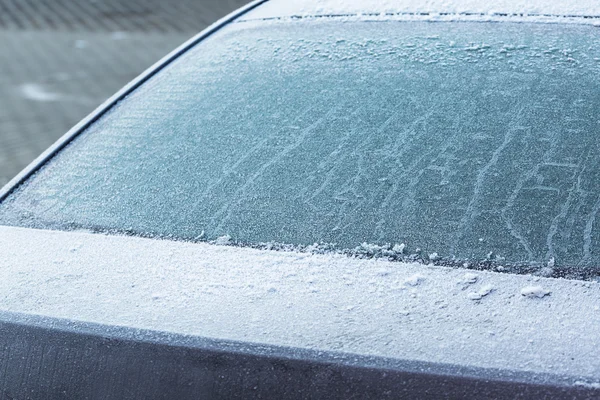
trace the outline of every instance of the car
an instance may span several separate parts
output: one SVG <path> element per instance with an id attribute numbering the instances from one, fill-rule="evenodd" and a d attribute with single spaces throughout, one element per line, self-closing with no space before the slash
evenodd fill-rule
<path id="1" fill-rule="evenodd" d="M 600 209 L 600 95 L 600 8 L 595 1 L 567 2 L 504 0 L 494 5 L 473 0 L 440 1 L 258 0 L 224 18 L 167 56 L 83 120 L 0 191 L 0 394 L 13 399 L 195 399 L 199 398 L 364 399 L 595 399 L 600 398 L 600 222 L 596 220 Z"/>

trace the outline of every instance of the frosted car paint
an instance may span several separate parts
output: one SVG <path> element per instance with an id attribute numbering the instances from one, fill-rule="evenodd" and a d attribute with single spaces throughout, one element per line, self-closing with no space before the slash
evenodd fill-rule
<path id="1" fill-rule="evenodd" d="M 0 367 L 5 367 L 3 387 L 14 397 L 34 389 L 46 398 L 59 398 L 63 390 L 76 398 L 163 398 L 225 397 L 330 398 L 406 398 L 593 398 L 597 397 L 600 362 L 597 351 L 600 320 L 599 283 L 456 269 L 379 260 L 351 259 L 341 255 L 251 249 L 213 243 L 193 243 L 88 233 L 0 227 L 0 270 L 4 271 L 0 286 L 2 314 Z"/>

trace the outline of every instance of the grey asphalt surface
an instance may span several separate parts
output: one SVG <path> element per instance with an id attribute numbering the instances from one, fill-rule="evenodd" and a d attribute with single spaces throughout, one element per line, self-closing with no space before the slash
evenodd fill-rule
<path id="1" fill-rule="evenodd" d="M 177 46 L 221 17 L 249 2 L 249 0 L 110 0 L 0 0 L 0 187 L 4 184 L 73 126 L 123 86 Z"/>

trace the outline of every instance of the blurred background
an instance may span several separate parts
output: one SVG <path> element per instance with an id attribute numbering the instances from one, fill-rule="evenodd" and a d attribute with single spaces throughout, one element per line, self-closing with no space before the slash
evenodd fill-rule
<path id="1" fill-rule="evenodd" d="M 57 139 L 119 89 L 173 49 L 215 21 L 250 1 L 246 0 L 0 0 L 0 188 Z"/>

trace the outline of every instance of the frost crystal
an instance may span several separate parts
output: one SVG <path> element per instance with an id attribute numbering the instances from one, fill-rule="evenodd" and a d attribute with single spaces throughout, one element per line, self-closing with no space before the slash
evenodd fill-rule
<path id="1" fill-rule="evenodd" d="M 404 282 L 406 285 L 415 286 L 419 285 L 425 278 L 420 274 L 414 274 L 405 280 Z"/>
<path id="2" fill-rule="evenodd" d="M 490 294 L 494 289 L 495 288 L 489 285 L 487 285 L 482 287 L 479 291 L 470 293 L 466 296 L 470 299 L 473 300 L 480 300 L 484 297 Z"/>
<path id="3" fill-rule="evenodd" d="M 402 254 L 404 252 L 406 245 L 403 243 L 399 244 L 396 244 L 392 249 L 394 252 Z"/>
<path id="4" fill-rule="evenodd" d="M 531 298 L 537 297 L 538 298 L 542 298 L 550 294 L 551 292 L 542 288 L 541 286 L 528 286 L 521 289 L 521 295 Z"/>
<path id="5" fill-rule="evenodd" d="M 215 244 L 218 245 L 227 245 L 231 244 L 231 236 L 227 235 L 226 235 L 218 237 L 215 241 Z"/>
<path id="6" fill-rule="evenodd" d="M 576 381 L 575 384 L 575 386 L 579 386 L 589 388 L 596 389 L 600 389 L 600 382 L 592 382 L 580 381 Z"/>
<path id="7" fill-rule="evenodd" d="M 463 277 L 463 282 L 468 284 L 472 284 L 478 281 L 478 277 L 479 276 L 473 273 L 466 273 Z"/>

